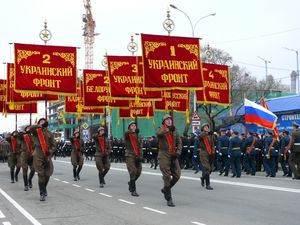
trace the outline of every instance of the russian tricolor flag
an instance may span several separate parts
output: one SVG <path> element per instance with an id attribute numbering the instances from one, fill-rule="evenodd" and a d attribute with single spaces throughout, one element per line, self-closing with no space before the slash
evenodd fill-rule
<path id="1" fill-rule="evenodd" d="M 277 116 L 270 111 L 260 105 L 256 104 L 257 103 L 252 102 L 245 98 L 244 102 L 245 112 L 245 123 L 251 124 L 255 124 L 262 127 L 269 129 L 273 129 L 276 126 Z"/>

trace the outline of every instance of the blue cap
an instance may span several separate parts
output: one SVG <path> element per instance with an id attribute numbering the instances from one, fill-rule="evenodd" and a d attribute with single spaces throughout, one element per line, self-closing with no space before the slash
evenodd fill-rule
<path id="1" fill-rule="evenodd" d="M 225 128 L 220 128 L 220 132 L 227 131 L 227 129 Z"/>
<path id="2" fill-rule="evenodd" d="M 298 128 L 300 126 L 297 122 L 293 122 L 292 125 Z"/>

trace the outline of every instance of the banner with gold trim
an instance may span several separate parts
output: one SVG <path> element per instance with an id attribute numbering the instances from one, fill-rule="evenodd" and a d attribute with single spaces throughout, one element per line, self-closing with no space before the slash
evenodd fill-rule
<path id="1" fill-rule="evenodd" d="M 137 117 L 142 118 L 142 117 L 149 118 L 153 118 L 154 116 L 154 114 L 153 105 L 151 101 L 138 101 L 140 102 L 134 101 L 129 101 L 129 108 L 120 108 L 119 111 L 119 117 L 122 118 L 133 118 Z"/>
<path id="2" fill-rule="evenodd" d="M 186 90 L 188 89 L 199 90 L 203 88 L 201 63 L 200 62 L 200 43 L 199 38 L 184 37 L 166 36 L 153 35 L 145 34 L 141 34 L 143 56 L 144 84 L 146 90 L 172 90 L 177 89 Z"/>
<path id="3" fill-rule="evenodd" d="M 122 99 L 133 100 L 137 98 L 147 100 L 161 100 L 161 95 L 159 91 L 146 91 L 144 88 L 144 81 L 142 61 L 142 56 L 107 56 L 108 69 L 110 84 L 111 96 L 115 99 Z"/>
<path id="4" fill-rule="evenodd" d="M 58 95 L 52 95 L 50 94 L 46 95 L 40 92 L 36 92 L 28 91 L 17 92 L 14 90 L 15 76 L 15 71 L 14 64 L 10 63 L 7 63 L 7 101 L 10 102 L 20 102 L 25 103 L 43 100 L 52 101 L 50 102 L 56 101 L 60 100 L 59 99 Z"/>
<path id="5" fill-rule="evenodd" d="M 230 104 L 230 83 L 228 66 L 226 65 L 225 65 L 202 63 L 203 73 L 204 86 L 204 90 L 202 90 L 196 91 L 196 98 L 198 103 L 218 104 L 226 106 Z"/>
<path id="6" fill-rule="evenodd" d="M 5 110 L 5 105 L 7 101 L 6 92 L 7 87 L 6 80 L 0 79 L 0 112 L 4 113 L 5 112 L 4 108 Z"/>
<path id="7" fill-rule="evenodd" d="M 190 105 L 189 100 L 190 102 L 190 96 L 189 91 L 179 90 L 173 90 L 171 91 L 162 91 L 162 101 L 156 101 L 155 104 L 155 110 L 169 112 L 167 111 L 172 111 L 172 109 L 177 112 L 186 112 L 190 110 Z"/>
<path id="8" fill-rule="evenodd" d="M 71 95 L 76 93 L 76 47 L 70 47 L 41 45 L 24 44 L 14 43 L 15 51 L 15 91 L 32 91 L 50 94 Z"/>
<path id="9" fill-rule="evenodd" d="M 83 96 L 84 106 L 101 106 L 120 107 L 128 107 L 129 103 L 127 100 L 117 100 L 111 97 L 110 94 L 109 81 L 109 77 L 107 76 L 107 72 L 103 70 L 83 70 L 83 84 L 84 82 L 83 91 Z"/>
<path id="10" fill-rule="evenodd" d="M 14 103 L 6 104 L 6 112 L 9 113 L 15 113 L 19 114 L 30 113 L 37 113 L 37 104 L 36 102 L 32 102 L 30 103 Z"/>

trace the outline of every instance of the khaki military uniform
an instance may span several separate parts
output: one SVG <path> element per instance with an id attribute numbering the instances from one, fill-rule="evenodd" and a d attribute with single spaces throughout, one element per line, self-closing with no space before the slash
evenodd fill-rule
<path id="1" fill-rule="evenodd" d="M 182 144 L 181 139 L 176 129 L 172 133 L 168 128 L 164 128 L 164 126 L 158 128 L 156 133 L 158 140 L 158 150 L 159 148 L 158 157 L 160 169 L 162 173 L 164 182 L 164 186 L 172 187 L 176 184 L 179 179 L 181 175 L 181 171 L 179 163 L 178 158 L 181 154 L 182 148 Z M 176 152 L 173 156 L 166 137 L 166 133 L 170 133 L 172 138 L 174 147 Z"/>
<path id="2" fill-rule="evenodd" d="M 22 136 L 21 141 L 22 139 L 21 146 L 21 165 L 23 173 L 23 178 L 25 189 L 23 190 L 28 190 L 28 186 L 30 188 L 32 188 L 32 179 L 35 173 L 34 167 L 33 164 L 33 151 L 31 154 L 29 149 L 25 140 L 25 134 L 22 134 Z M 31 145 L 32 150 L 34 150 L 33 140 L 31 134 L 27 134 L 29 138 L 30 142 L 30 147 Z M 29 181 L 28 178 L 28 166 L 30 168 Z"/>
<path id="3" fill-rule="evenodd" d="M 21 144 L 20 135 L 18 134 L 17 136 L 13 137 L 12 136 L 7 138 L 7 141 L 9 144 L 10 145 L 8 155 L 8 165 L 10 169 L 11 178 L 11 182 L 18 181 L 18 176 L 21 166 Z M 13 151 L 12 140 L 14 137 L 16 144 L 16 149 L 14 150 Z M 15 169 L 16 167 L 16 171 Z"/>
<path id="4" fill-rule="evenodd" d="M 83 152 L 84 154 L 84 143 L 82 139 L 79 139 L 78 142 L 78 149 L 76 149 L 74 142 L 75 137 L 71 137 L 70 139 L 71 145 L 72 143 L 71 160 L 71 164 L 74 166 L 82 166 L 84 161 Z"/>
<path id="5" fill-rule="evenodd" d="M 210 135 L 206 132 L 200 132 L 202 133 L 198 136 L 199 140 L 199 155 L 202 166 L 202 170 L 201 185 L 204 186 L 204 180 L 206 184 L 206 189 L 212 189 L 210 185 L 210 174 L 213 170 L 213 164 L 215 156 L 214 140 L 214 136 L 212 135 Z M 204 138 L 205 139 L 207 139 L 211 150 L 210 154 L 205 144 Z"/>
<path id="6" fill-rule="evenodd" d="M 50 177 L 53 173 L 54 168 L 53 167 L 52 156 L 56 150 L 57 149 L 56 142 L 54 139 L 54 135 L 46 128 L 42 128 L 39 126 L 33 126 L 29 129 L 32 134 L 33 142 L 34 144 L 33 163 L 35 171 L 38 173 L 38 180 L 40 192 L 41 195 L 47 196 L 47 190 L 46 188 Z M 46 156 L 44 153 L 38 136 L 37 129 L 42 129 L 42 133 L 44 137 L 44 139 L 47 145 L 47 147 Z"/>
<path id="7" fill-rule="evenodd" d="M 296 179 L 300 179 L 300 130 L 298 129 L 292 133 L 291 138 L 291 148 L 290 146 L 291 153 L 289 159 L 289 164 L 291 169 L 294 174 L 294 176 Z"/>
<path id="8" fill-rule="evenodd" d="M 4 163 L 7 158 L 10 151 L 10 147 L 11 148 L 9 143 L 5 140 L 1 143 L 2 152 L 3 162 L 4 160 Z"/>
<path id="9" fill-rule="evenodd" d="M 110 142 L 107 137 L 103 136 L 98 136 L 100 135 L 96 134 L 92 136 L 95 142 L 96 148 L 95 156 L 96 166 L 98 170 L 99 173 L 98 173 L 100 185 L 102 188 L 105 183 L 104 177 L 108 172 L 111 166 L 109 156 L 111 153 L 111 146 Z M 104 149 L 102 149 L 102 147 L 100 143 L 99 139 L 100 137 L 103 141 L 104 145 Z"/>
<path id="10" fill-rule="evenodd" d="M 135 183 L 141 174 L 142 168 L 143 151 L 142 150 L 142 141 L 140 137 L 139 137 L 137 133 L 130 131 L 126 131 L 124 134 L 125 154 L 127 170 L 128 170 L 130 178 L 129 187 L 129 191 L 131 192 L 135 192 L 136 186 L 135 188 Z M 133 145 L 130 139 L 130 134 L 133 134 L 134 136 L 135 141 L 137 145 L 138 151 L 138 155 L 135 153 Z"/>

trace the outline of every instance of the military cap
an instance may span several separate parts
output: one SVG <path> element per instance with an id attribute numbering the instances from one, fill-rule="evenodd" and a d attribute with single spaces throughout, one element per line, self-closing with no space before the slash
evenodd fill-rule
<path id="1" fill-rule="evenodd" d="M 268 133 L 272 135 L 274 135 L 274 131 L 272 129 L 268 129 L 267 132 Z"/>
<path id="2" fill-rule="evenodd" d="M 101 130 L 105 130 L 105 128 L 101 126 L 102 127 L 99 127 L 97 131 L 100 132 Z"/>
<path id="3" fill-rule="evenodd" d="M 300 126 L 297 122 L 293 122 L 292 125 L 298 128 Z"/>
<path id="4" fill-rule="evenodd" d="M 171 120 L 172 116 L 169 114 L 165 114 L 162 119 L 162 124 L 163 124 L 165 120 L 170 118 Z"/>
<path id="5" fill-rule="evenodd" d="M 132 124 L 136 124 L 136 122 L 135 121 L 131 121 L 128 125 L 128 130 L 129 128 Z"/>
<path id="6" fill-rule="evenodd" d="M 24 128 L 25 133 L 27 129 L 31 129 L 29 128 L 32 126 L 28 125 Z"/>
<path id="7" fill-rule="evenodd" d="M 239 131 L 236 129 L 235 130 L 234 128 L 233 133 L 237 135 L 239 134 Z M 242 133 L 241 135 L 243 135 Z"/>
<path id="8" fill-rule="evenodd" d="M 223 132 L 228 130 L 225 128 L 220 128 L 220 132 Z"/>
<path id="9" fill-rule="evenodd" d="M 41 121 L 47 121 L 47 119 L 45 118 L 41 118 L 39 119 L 37 124 L 40 124 Z"/>
<path id="10" fill-rule="evenodd" d="M 79 130 L 75 130 L 73 134 L 74 136 L 76 133 L 80 133 Z"/>

